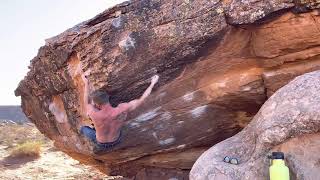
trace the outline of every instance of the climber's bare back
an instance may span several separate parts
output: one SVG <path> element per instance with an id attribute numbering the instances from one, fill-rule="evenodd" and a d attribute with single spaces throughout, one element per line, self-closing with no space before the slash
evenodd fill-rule
<path id="1" fill-rule="evenodd" d="M 93 122 L 95 126 L 96 132 L 96 137 L 99 143 L 100 142 L 110 142 L 114 141 L 119 137 L 120 133 L 120 129 L 124 123 L 123 119 L 119 119 L 122 114 L 126 114 L 128 110 L 130 105 L 127 103 L 123 103 L 125 104 L 122 104 L 116 108 L 111 107 L 111 105 L 105 106 L 102 107 L 101 110 L 94 108 L 93 105 L 89 104 L 89 106 L 91 106 L 89 111 L 89 115 Z"/>

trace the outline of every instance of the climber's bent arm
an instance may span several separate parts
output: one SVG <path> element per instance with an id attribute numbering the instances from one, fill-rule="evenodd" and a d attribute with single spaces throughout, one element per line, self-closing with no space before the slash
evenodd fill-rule
<path id="1" fill-rule="evenodd" d="M 153 75 L 150 86 L 146 89 L 142 96 L 138 99 L 133 100 L 127 103 L 122 103 L 117 106 L 115 110 L 117 111 L 117 114 L 121 114 L 122 112 L 131 111 L 135 109 L 140 106 L 151 93 L 152 90 L 154 86 L 158 81 L 159 77 L 160 76 L 156 75 L 154 77 Z"/>

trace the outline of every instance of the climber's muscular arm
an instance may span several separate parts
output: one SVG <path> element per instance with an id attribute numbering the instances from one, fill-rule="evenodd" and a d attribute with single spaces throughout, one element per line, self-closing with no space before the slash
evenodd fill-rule
<path id="1" fill-rule="evenodd" d="M 116 114 L 121 114 L 122 112 L 131 111 L 135 109 L 142 104 L 143 101 L 150 95 L 152 90 L 154 86 L 158 81 L 159 77 L 160 76 L 156 75 L 152 77 L 150 86 L 146 89 L 142 96 L 138 99 L 136 99 L 126 103 L 122 103 L 120 104 L 115 108 Z"/>
<path id="2" fill-rule="evenodd" d="M 91 72 L 89 71 L 86 72 L 81 75 L 81 76 L 84 83 L 84 102 L 83 102 L 85 107 L 86 115 L 89 114 L 94 114 L 94 109 L 93 105 L 89 103 L 89 90 L 88 79 L 85 77 Z"/>
<path id="3" fill-rule="evenodd" d="M 106 114 L 103 110 L 101 111 L 96 111 L 96 108 L 90 103 L 89 102 L 89 85 L 88 80 L 86 76 L 90 73 L 90 71 L 86 71 L 86 72 L 82 74 L 82 78 L 84 83 L 84 101 L 85 111 L 86 116 L 89 116 L 92 120 L 99 121 L 103 120 L 108 116 L 113 115 L 111 114 Z"/>

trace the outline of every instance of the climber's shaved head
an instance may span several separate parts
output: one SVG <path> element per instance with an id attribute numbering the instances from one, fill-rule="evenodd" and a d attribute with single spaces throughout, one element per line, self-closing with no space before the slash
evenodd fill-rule
<path id="1" fill-rule="evenodd" d="M 102 90 L 97 90 L 93 92 L 90 95 L 90 97 L 94 104 L 99 105 L 108 104 L 109 102 L 109 96 L 107 92 Z"/>

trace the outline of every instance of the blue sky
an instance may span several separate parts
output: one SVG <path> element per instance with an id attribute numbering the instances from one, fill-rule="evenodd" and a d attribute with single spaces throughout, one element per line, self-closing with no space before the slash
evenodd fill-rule
<path id="1" fill-rule="evenodd" d="M 37 53 L 40 46 L 44 45 L 44 40 L 58 34 L 71 27 L 83 21 L 93 17 L 97 14 L 114 5 L 125 0 L 40 0 L 1 0 L 0 3 L 0 81 L 0 105 L 15 105 L 20 104 L 20 98 L 14 97 L 14 91 L 20 81 L 26 75 L 30 61 Z"/>

